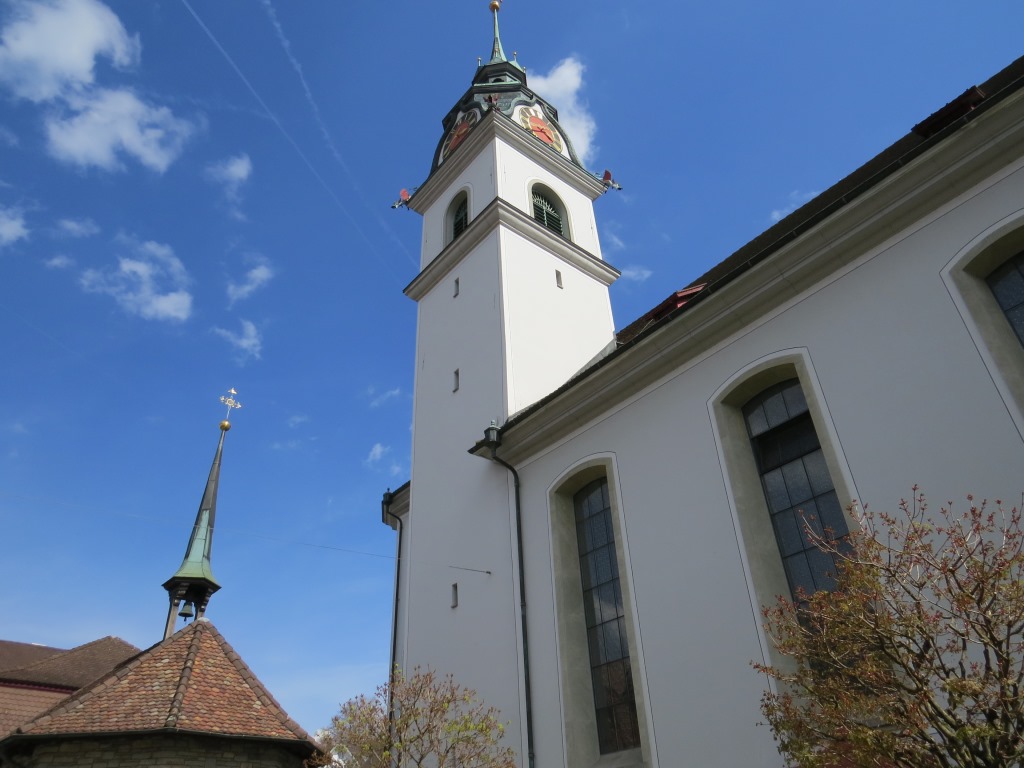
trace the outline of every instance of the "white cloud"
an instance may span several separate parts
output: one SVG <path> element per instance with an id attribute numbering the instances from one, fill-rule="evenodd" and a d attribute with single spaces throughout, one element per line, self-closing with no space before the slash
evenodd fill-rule
<path id="1" fill-rule="evenodd" d="M 23 214 L 19 209 L 0 207 L 0 248 L 22 239 L 27 239 L 30 230 L 26 226 Z"/>
<path id="2" fill-rule="evenodd" d="M 384 392 L 378 393 L 374 387 L 370 387 L 367 391 L 368 396 L 371 398 L 370 403 L 370 408 L 376 408 L 389 400 L 399 396 L 401 393 L 401 389 L 397 387 Z"/>
<path id="3" fill-rule="evenodd" d="M 287 423 L 288 427 L 293 429 L 309 421 L 309 417 L 304 414 L 296 414 L 288 418 Z"/>
<path id="4" fill-rule="evenodd" d="M 12 148 L 19 146 L 19 140 L 17 135 L 11 130 L 5 126 L 0 125 L 0 142 Z"/>
<path id="5" fill-rule="evenodd" d="M 365 461 L 366 464 L 370 466 L 377 464 L 390 452 L 390 447 L 384 445 L 380 443 L 375 443 L 372 447 Z"/>
<path id="6" fill-rule="evenodd" d="M 263 257 L 252 257 L 258 263 L 247 271 L 243 279 L 239 282 L 228 281 L 227 294 L 230 306 L 236 302 L 244 299 L 269 282 L 273 278 L 274 273 L 268 262 Z"/>
<path id="7" fill-rule="evenodd" d="M 0 81 L 8 86 L 17 96 L 36 102 L 49 101 L 83 89 L 93 84 L 95 63 L 98 56 L 108 57 L 116 67 L 128 68 L 138 61 L 141 48 L 138 37 L 129 35 L 114 12 L 98 0 L 13 0 L 13 21 L 0 32 Z"/>
<path id="8" fill-rule="evenodd" d="M 134 158 L 147 167 L 161 173 L 179 156 L 194 127 L 190 122 L 176 117 L 168 108 L 148 105 L 127 89 L 114 90 L 97 88 L 87 94 L 70 98 L 67 103 L 69 108 L 63 116 L 52 115 L 45 121 L 50 153 L 56 158 L 83 167 L 94 166 L 110 171 L 123 169 L 119 155 L 124 154 Z"/>
<path id="9" fill-rule="evenodd" d="M 789 193 L 788 197 L 789 203 L 785 208 L 776 209 L 771 211 L 770 217 L 773 222 L 777 222 L 796 210 L 805 203 L 816 197 L 819 193 L 818 191 L 802 192 L 796 190 Z"/>
<path id="10" fill-rule="evenodd" d="M 58 221 L 58 229 L 59 233 L 67 237 L 78 238 L 84 238 L 93 236 L 100 233 L 100 228 L 91 218 L 74 219 L 66 218 Z"/>
<path id="11" fill-rule="evenodd" d="M 652 276 L 653 272 L 645 267 L 634 265 L 630 265 L 622 270 L 621 275 L 622 279 L 634 282 L 642 283 Z"/>
<path id="12" fill-rule="evenodd" d="M 239 208 L 241 187 L 250 178 L 252 171 L 252 164 L 248 155 L 244 153 L 237 156 L 227 158 L 220 162 L 209 165 L 205 170 L 206 177 L 212 182 L 222 187 L 226 198 L 231 208 L 231 214 L 237 218 L 244 218 Z"/>
<path id="13" fill-rule="evenodd" d="M 589 163 L 596 153 L 596 147 L 593 142 L 597 131 L 596 121 L 589 111 L 586 103 L 581 97 L 581 92 L 584 86 L 583 76 L 586 66 L 576 57 L 569 57 L 556 64 L 551 71 L 543 75 L 531 74 L 528 79 L 530 87 L 559 110 L 559 123 L 565 130 L 582 163 Z"/>
<path id="14" fill-rule="evenodd" d="M 75 264 L 74 260 L 63 254 L 59 254 L 45 261 L 44 264 L 47 268 L 54 269 L 67 269 L 73 267 Z"/>
<path id="15" fill-rule="evenodd" d="M 96 84 L 96 62 L 101 56 L 122 69 L 136 65 L 142 49 L 138 37 L 129 35 L 115 13 L 99 0 L 13 0 L 13 20 L 0 31 L 0 85 L 10 90 L 14 95 L 46 106 L 45 129 L 52 157 L 84 167 L 94 166 L 107 170 L 121 170 L 120 156 L 125 155 L 160 173 L 176 159 L 194 128 L 193 123 L 175 116 L 168 108 L 146 103 L 129 89 L 103 89 Z"/>
<path id="16" fill-rule="evenodd" d="M 122 235 L 118 240 L 122 247 L 129 251 L 129 255 L 119 256 L 116 268 L 101 270 L 89 269 L 82 274 L 80 284 L 87 292 L 105 294 L 113 297 L 122 308 L 129 313 L 147 319 L 183 322 L 191 315 L 192 297 L 187 288 L 190 281 L 184 266 L 169 246 L 151 241 L 141 242 Z"/>
<path id="17" fill-rule="evenodd" d="M 260 359 L 262 347 L 262 338 L 255 324 L 250 321 L 242 319 L 241 324 L 241 333 L 237 333 L 218 327 L 213 328 L 213 332 L 225 339 L 234 347 L 239 356 L 240 361 L 245 361 L 249 359 Z"/>

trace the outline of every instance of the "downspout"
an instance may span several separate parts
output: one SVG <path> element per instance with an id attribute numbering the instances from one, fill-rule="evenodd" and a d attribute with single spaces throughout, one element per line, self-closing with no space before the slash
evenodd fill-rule
<path id="1" fill-rule="evenodd" d="M 507 469 L 513 477 L 517 550 L 517 562 L 519 579 L 521 626 L 523 653 L 523 668 L 528 756 L 529 768 L 534 768 L 535 763 L 531 679 L 529 659 L 529 651 L 524 564 L 524 552 L 522 530 L 522 517 L 520 483 L 520 478 L 517 469 L 497 455 L 497 450 L 500 446 L 500 432 L 494 421 L 486 430 L 483 445 L 489 449 L 491 460 Z"/>
<path id="2" fill-rule="evenodd" d="M 391 513 L 391 505 L 395 496 L 388 488 L 383 495 L 381 504 L 383 514 L 395 520 L 398 526 L 398 539 L 393 606 L 393 620 L 388 681 L 388 714 L 389 728 L 394 742 L 394 680 L 397 651 L 397 628 L 399 613 L 399 602 L 402 564 L 403 524 L 400 517 Z"/>

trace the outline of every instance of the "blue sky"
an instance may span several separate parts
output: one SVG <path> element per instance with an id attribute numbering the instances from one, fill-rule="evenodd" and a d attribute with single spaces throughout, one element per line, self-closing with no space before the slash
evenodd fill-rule
<path id="1" fill-rule="evenodd" d="M 180 563 L 218 436 L 219 396 L 234 386 L 243 405 L 227 438 L 214 547 L 214 573 L 223 586 L 207 613 L 291 714 L 310 730 L 326 724 L 340 702 L 383 681 L 388 662 L 394 534 L 380 523 L 380 493 L 408 479 L 416 305 L 401 290 L 417 273 L 420 219 L 414 212 L 389 209 L 399 190 L 424 180 L 445 114 L 469 85 L 478 58 L 491 50 L 486 0 L 356 3 L 349 0 L 0 0 L 0 480 L 0 637 L 67 647 L 113 633 L 145 648 L 160 639 L 167 602 L 160 585 Z M 503 43 L 527 68 L 531 85 L 558 108 L 572 140 L 593 171 L 610 168 L 625 189 L 596 201 L 605 258 L 624 272 L 611 294 L 619 328 L 897 139 L 928 114 L 1018 57 L 1024 10 L 1018 1 L 712 3 L 507 0 L 501 15 Z"/>

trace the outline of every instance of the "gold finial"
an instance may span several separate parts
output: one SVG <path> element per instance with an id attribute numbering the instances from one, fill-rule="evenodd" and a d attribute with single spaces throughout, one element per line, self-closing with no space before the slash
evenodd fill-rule
<path id="1" fill-rule="evenodd" d="M 220 402 L 227 406 L 227 413 L 224 420 L 219 427 L 224 431 L 230 430 L 230 424 L 228 420 L 233 409 L 238 409 L 243 406 L 239 401 L 235 399 L 237 392 L 234 388 L 228 389 L 228 394 L 220 397 Z"/>
<path id="2" fill-rule="evenodd" d="M 500 11 L 502 0 L 491 0 L 490 5 L 490 10 L 494 12 Z"/>

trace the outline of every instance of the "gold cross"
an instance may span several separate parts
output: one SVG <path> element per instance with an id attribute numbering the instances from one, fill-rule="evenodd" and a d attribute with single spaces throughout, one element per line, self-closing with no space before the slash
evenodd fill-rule
<path id="1" fill-rule="evenodd" d="M 228 390 L 228 394 L 220 397 L 220 403 L 227 405 L 227 413 L 225 419 L 229 419 L 232 409 L 238 409 L 242 407 L 242 404 L 233 396 L 237 395 L 237 391 L 233 388 Z"/>

